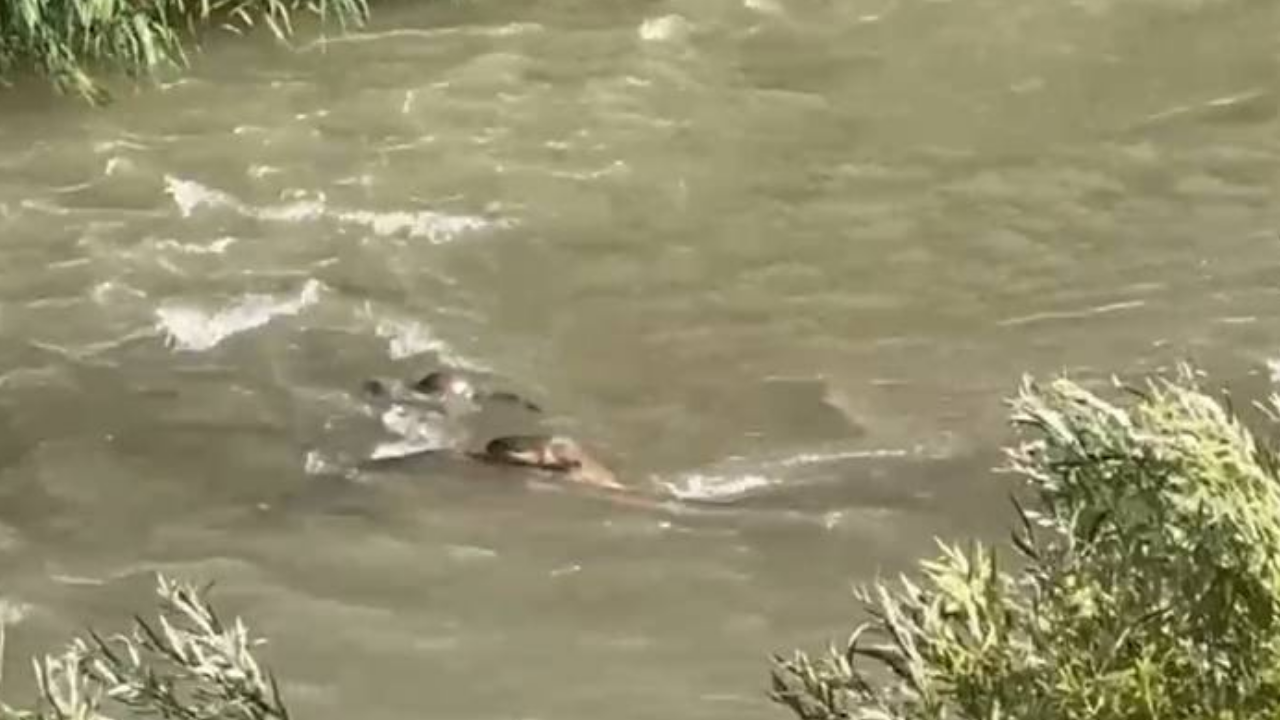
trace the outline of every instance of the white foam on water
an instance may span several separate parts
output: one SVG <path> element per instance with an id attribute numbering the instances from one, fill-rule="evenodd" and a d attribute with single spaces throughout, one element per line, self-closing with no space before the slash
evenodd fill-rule
<path id="1" fill-rule="evenodd" d="M 650 42 L 677 40 L 683 39 L 689 33 L 690 25 L 686 19 L 679 15 L 667 15 L 659 17 L 647 19 L 639 26 L 638 35 L 642 40 Z"/>
<path id="2" fill-rule="evenodd" d="M 311 450 L 306 453 L 304 460 L 304 472 L 309 475 L 314 475 L 325 474 L 338 469 L 339 465 L 325 457 L 321 452 L 315 450 Z"/>
<path id="3" fill-rule="evenodd" d="M 345 211 L 336 213 L 336 218 L 343 222 L 367 226 L 375 235 L 386 236 L 404 233 L 411 237 L 422 237 L 434 244 L 445 244 L 468 232 L 483 230 L 492 227 L 506 227 L 508 223 L 501 221 L 492 221 L 476 216 L 452 215 L 430 211 L 397 211 L 391 212 Z"/>
<path id="4" fill-rule="evenodd" d="M 125 157 L 114 156 L 107 159 L 105 164 L 103 174 L 106 176 L 111 176 L 121 172 L 126 172 L 135 169 L 135 165 L 132 161 Z"/>
<path id="5" fill-rule="evenodd" d="M 369 459 L 399 458 L 430 450 L 443 450 L 464 446 L 468 439 L 465 429 L 455 426 L 442 412 L 433 409 L 395 404 L 384 411 L 379 418 L 384 429 L 398 439 L 378 443 L 369 455 Z"/>
<path id="6" fill-rule="evenodd" d="M 407 440 L 425 442 L 434 447 L 442 447 L 446 444 L 447 434 L 438 423 L 442 418 L 440 413 L 397 405 L 394 405 L 382 413 L 380 419 L 385 429 Z"/>
<path id="7" fill-rule="evenodd" d="M 183 217 L 189 217 L 198 209 L 202 207 L 223 207 L 240 210 L 242 206 L 238 200 L 229 194 L 209 188 L 199 183 L 165 175 L 166 191 L 173 199 Z"/>
<path id="8" fill-rule="evenodd" d="M 465 545 L 449 544 L 445 546 L 446 554 L 453 560 L 463 562 L 493 559 L 499 556 L 498 551 L 486 547 L 471 545 Z"/>
<path id="9" fill-rule="evenodd" d="M 388 352 L 391 359 L 399 360 L 427 353 L 435 353 L 448 365 L 464 369 L 484 372 L 488 368 L 461 355 L 445 341 L 439 337 L 423 322 L 382 318 L 378 320 L 375 330 L 376 336 L 388 340 Z"/>
<path id="10" fill-rule="evenodd" d="M 147 293 L 122 282 L 107 280 L 97 284 L 91 289 L 90 296 L 97 305 L 109 305 L 114 298 L 143 299 L 147 298 Z"/>
<path id="11" fill-rule="evenodd" d="M 165 336 L 168 344 L 173 348 L 184 351 L 203 351 L 211 349 L 233 335 L 264 326 L 276 317 L 297 315 L 304 309 L 318 302 L 321 286 L 319 281 L 310 278 L 295 297 L 282 298 L 263 294 L 250 294 L 224 308 L 212 312 L 200 308 L 176 304 L 164 306 L 157 310 L 158 328 Z"/>
<path id="12" fill-rule="evenodd" d="M 743 4 L 745 8 L 764 14 L 771 15 L 785 15 L 785 9 L 779 0 L 743 0 Z"/>
<path id="13" fill-rule="evenodd" d="M 424 451 L 442 449 L 439 445 L 427 442 L 402 440 L 380 443 L 374 447 L 369 456 L 371 460 L 389 459 L 405 457 Z"/>
<path id="14" fill-rule="evenodd" d="M 788 484 L 784 477 L 799 468 L 851 460 L 912 457 L 921 453 L 921 449 L 883 448 L 797 453 L 780 458 L 750 461 L 750 470 L 739 472 L 705 473 L 689 473 L 682 475 L 675 482 L 659 481 L 676 499 L 683 500 L 721 501 L 736 499 L 754 491 Z M 739 457 L 733 464 L 747 460 Z M 795 480 L 801 484 L 808 484 L 801 480 Z"/>
<path id="15" fill-rule="evenodd" d="M 213 241 L 207 244 L 191 243 L 181 243 L 172 239 L 159 240 L 156 244 L 157 249 L 173 250 L 180 253 L 197 255 L 224 254 L 230 246 L 238 242 L 237 238 L 226 236 Z"/>
<path id="16" fill-rule="evenodd" d="M 349 32 L 333 36 L 320 38 L 300 47 L 300 53 L 321 50 L 330 45 L 371 42 L 380 43 L 395 39 L 408 39 L 412 41 L 433 40 L 446 36 L 463 35 L 485 37 L 505 37 L 544 32 L 544 26 L 536 23 L 524 22 L 517 22 L 499 26 L 482 25 L 474 26 L 453 26 L 427 29 L 405 28 L 374 32 Z"/>
<path id="17" fill-rule="evenodd" d="M 244 214 L 262 220 L 282 222 L 292 222 L 313 221 L 323 219 L 326 215 L 325 200 L 321 199 L 302 199 L 276 205 L 271 205 L 259 208 L 249 208 Z"/>
<path id="18" fill-rule="evenodd" d="M 695 473 L 683 476 L 680 482 L 661 482 L 677 500 L 722 500 L 736 498 L 754 490 L 777 485 L 777 481 L 759 474 L 729 475 L 708 475 Z"/>
<path id="19" fill-rule="evenodd" d="M 832 452 L 802 453 L 787 457 L 769 464 L 784 467 L 792 467 L 812 465 L 852 459 L 897 458 L 909 457 L 912 453 L 908 450 L 896 448 L 883 448 L 877 449 Z"/>
<path id="20" fill-rule="evenodd" d="M 321 475 L 340 476 L 350 480 L 357 480 L 359 476 L 357 469 L 348 463 L 344 463 L 341 459 L 332 458 L 317 450 L 309 450 L 306 455 L 304 461 L 304 472 L 308 475 L 316 476 Z"/>
<path id="21" fill-rule="evenodd" d="M 147 145 L 139 143 L 126 139 L 112 139 L 114 140 L 99 141 L 94 143 L 93 148 L 94 152 L 100 154 L 111 152 L 117 150 L 123 150 L 144 151 L 149 149 Z"/>
<path id="22" fill-rule="evenodd" d="M 406 235 L 413 238 L 423 238 L 433 244 L 449 243 L 468 233 L 510 226 L 511 222 L 470 215 L 457 215 L 427 210 L 372 211 L 331 208 L 324 196 L 262 206 L 248 204 L 228 193 L 193 181 L 165 175 L 166 190 L 184 217 L 190 217 L 201 208 L 213 208 L 229 210 L 243 216 L 266 221 L 296 223 L 328 219 L 341 223 L 366 227 L 377 236 Z"/>

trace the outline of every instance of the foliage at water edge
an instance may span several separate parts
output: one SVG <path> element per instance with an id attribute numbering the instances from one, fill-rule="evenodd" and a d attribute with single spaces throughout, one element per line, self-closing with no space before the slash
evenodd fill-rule
<path id="1" fill-rule="evenodd" d="M 178 720 L 291 720 L 273 675 L 261 667 L 252 650 L 263 641 L 252 636 L 239 618 L 226 624 L 196 586 L 160 576 L 157 590 L 160 601 L 159 617 L 152 622 L 136 616 L 132 633 L 103 636 L 95 632 L 73 640 L 63 652 L 37 659 L 32 663 L 41 697 L 34 708 L 16 708 L 0 702 L 0 720 L 112 720 L 112 711 L 123 710 L 130 717 L 156 716 Z"/>
<path id="2" fill-rule="evenodd" d="M 154 76 L 158 71 L 185 67 L 188 62 L 186 48 L 195 42 L 204 28 L 219 27 L 241 33 L 263 24 L 280 40 L 291 37 L 296 16 L 306 12 L 326 23 L 334 19 L 343 27 L 363 24 L 368 16 L 367 0 L 0 0 L 0 82 L 18 72 L 32 71 L 48 77 L 60 91 L 73 93 L 99 104 L 109 98 L 97 75 L 103 72 L 121 72 L 134 79 Z"/>
<path id="3" fill-rule="evenodd" d="M 1042 386 L 1026 380 L 1012 405 L 1014 425 L 1022 432 L 1021 445 L 1009 451 L 1009 468 L 1028 481 L 1034 500 L 1027 509 L 1015 504 L 1019 525 L 1013 537 L 1017 563 L 1005 570 L 990 547 L 942 545 L 940 557 L 920 564 L 920 578 L 863 587 L 857 597 L 870 619 L 856 628 L 845 644 L 815 658 L 802 652 L 773 658 L 772 697 L 802 719 L 935 720 L 950 718 L 1033 720 L 1240 719 L 1280 717 L 1280 492 L 1275 453 L 1257 439 L 1227 404 L 1201 390 L 1196 373 L 1185 366 L 1171 379 L 1152 380 L 1143 388 L 1123 388 L 1124 400 L 1113 403 L 1064 378 Z M 1278 402 L 1273 396 L 1267 415 L 1275 422 Z"/>

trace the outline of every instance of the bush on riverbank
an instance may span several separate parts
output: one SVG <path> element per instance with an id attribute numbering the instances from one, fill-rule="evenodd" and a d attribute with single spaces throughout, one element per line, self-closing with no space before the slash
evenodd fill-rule
<path id="1" fill-rule="evenodd" d="M 75 93 L 94 102 L 106 101 L 107 94 L 96 76 L 102 73 L 121 72 L 134 79 L 153 76 L 157 71 L 187 66 L 186 48 L 197 39 L 202 29 L 217 26 L 240 33 L 262 24 L 282 40 L 292 35 L 294 20 L 302 13 L 318 16 L 324 23 L 336 19 L 342 26 L 363 24 L 368 14 L 366 0 L 0 0 L 0 82 L 19 72 L 33 72 L 48 77 L 60 91 Z"/>
<path id="2" fill-rule="evenodd" d="M 1064 379 L 1043 387 L 1028 383 L 1013 403 L 1014 424 L 1032 437 L 1010 453 L 1011 469 L 1028 480 L 1036 500 L 1032 509 L 1017 508 L 1020 526 L 1013 535 L 1020 560 L 1015 568 L 1002 570 L 992 549 L 943 546 L 940 559 L 921 564 L 922 582 L 880 583 L 859 593 L 871 619 L 855 630 L 846 644 L 815 660 L 802 653 L 774 659 L 773 698 L 803 719 L 860 718 L 894 720 L 1006 718 L 1013 720 L 1180 718 L 1236 720 L 1280 717 L 1280 490 L 1275 453 L 1257 440 L 1229 409 L 1197 388 L 1192 372 L 1184 369 L 1176 378 L 1130 392 L 1131 402 L 1115 405 Z"/>
<path id="3" fill-rule="evenodd" d="M 19 709 L 0 702 L 0 720 L 108 720 L 112 718 L 156 716 L 178 720 L 290 720 L 273 675 L 261 668 L 252 651 L 259 643 L 238 618 L 227 625 L 198 589 L 189 584 L 159 577 L 160 615 L 152 623 L 136 616 L 132 633 L 103 636 L 91 631 L 84 638 L 77 638 L 61 653 L 38 659 L 33 663 L 41 699 L 33 709 Z"/>

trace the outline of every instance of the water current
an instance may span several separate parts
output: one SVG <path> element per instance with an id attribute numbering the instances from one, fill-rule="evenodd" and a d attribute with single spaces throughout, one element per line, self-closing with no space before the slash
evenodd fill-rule
<path id="1" fill-rule="evenodd" d="M 1104 381 L 1196 359 L 1223 381 L 1264 393 L 1280 354 L 1280 11 L 1271 0 L 680 0 L 619 2 L 443 1 L 375 3 L 375 23 L 355 34 L 303 40 L 295 53 L 258 38 L 212 42 L 189 73 L 95 111 L 24 86 L 0 98 L 0 590 L 22 617 L 9 631 L 6 681 L 26 669 L 20 660 L 84 626 L 117 627 L 148 602 L 154 571 L 218 582 L 216 598 L 272 639 L 266 651 L 298 718 L 781 718 L 764 698 L 768 653 L 842 636 L 855 618 L 848 585 L 899 572 L 941 538 L 1000 538 L 1008 527 L 1010 478 L 992 472 L 1009 437 L 1003 403 L 1025 372 Z M 446 461 L 375 473 L 350 471 L 401 427 L 358 393 L 366 377 L 413 378 L 438 367 L 459 367 L 538 400 L 547 416 L 487 415 L 472 434 L 539 430 L 569 433 L 597 451 L 629 485 L 674 488 L 683 500 L 645 509 Z"/>

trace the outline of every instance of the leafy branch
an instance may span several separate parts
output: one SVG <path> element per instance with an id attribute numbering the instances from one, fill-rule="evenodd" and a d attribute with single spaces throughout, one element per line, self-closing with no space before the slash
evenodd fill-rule
<path id="1" fill-rule="evenodd" d="M 261 667 L 251 651 L 264 641 L 253 637 L 239 618 L 227 625 L 195 586 L 159 576 L 157 592 L 161 602 L 158 617 L 152 622 L 136 616 L 132 632 L 105 637 L 92 630 L 84 637 L 74 639 L 63 652 L 32 661 L 40 698 L 34 710 L 0 706 L 0 715 L 6 720 L 111 720 L 111 709 L 123 709 L 134 715 L 181 720 L 291 720 L 273 675 Z"/>
<path id="2" fill-rule="evenodd" d="M 1029 508 L 1015 502 L 1017 524 L 1012 543 L 1018 562 L 1010 572 L 1000 569 L 994 549 L 941 545 L 940 558 L 919 565 L 921 580 L 876 584 L 857 593 L 863 611 L 871 617 L 843 644 L 814 659 L 802 652 L 774 658 L 772 698 L 802 719 L 944 720 L 952 718 L 1034 720 L 1246 719 L 1280 717 L 1280 481 L 1275 453 L 1246 427 L 1227 404 L 1200 390 L 1196 371 L 1184 366 L 1171 380 L 1153 380 L 1144 388 L 1122 388 L 1127 404 L 1114 404 L 1063 378 L 1043 387 L 1027 380 L 1012 403 L 1013 422 L 1027 439 L 1009 452 L 1008 468 L 1028 481 L 1035 501 Z"/>

